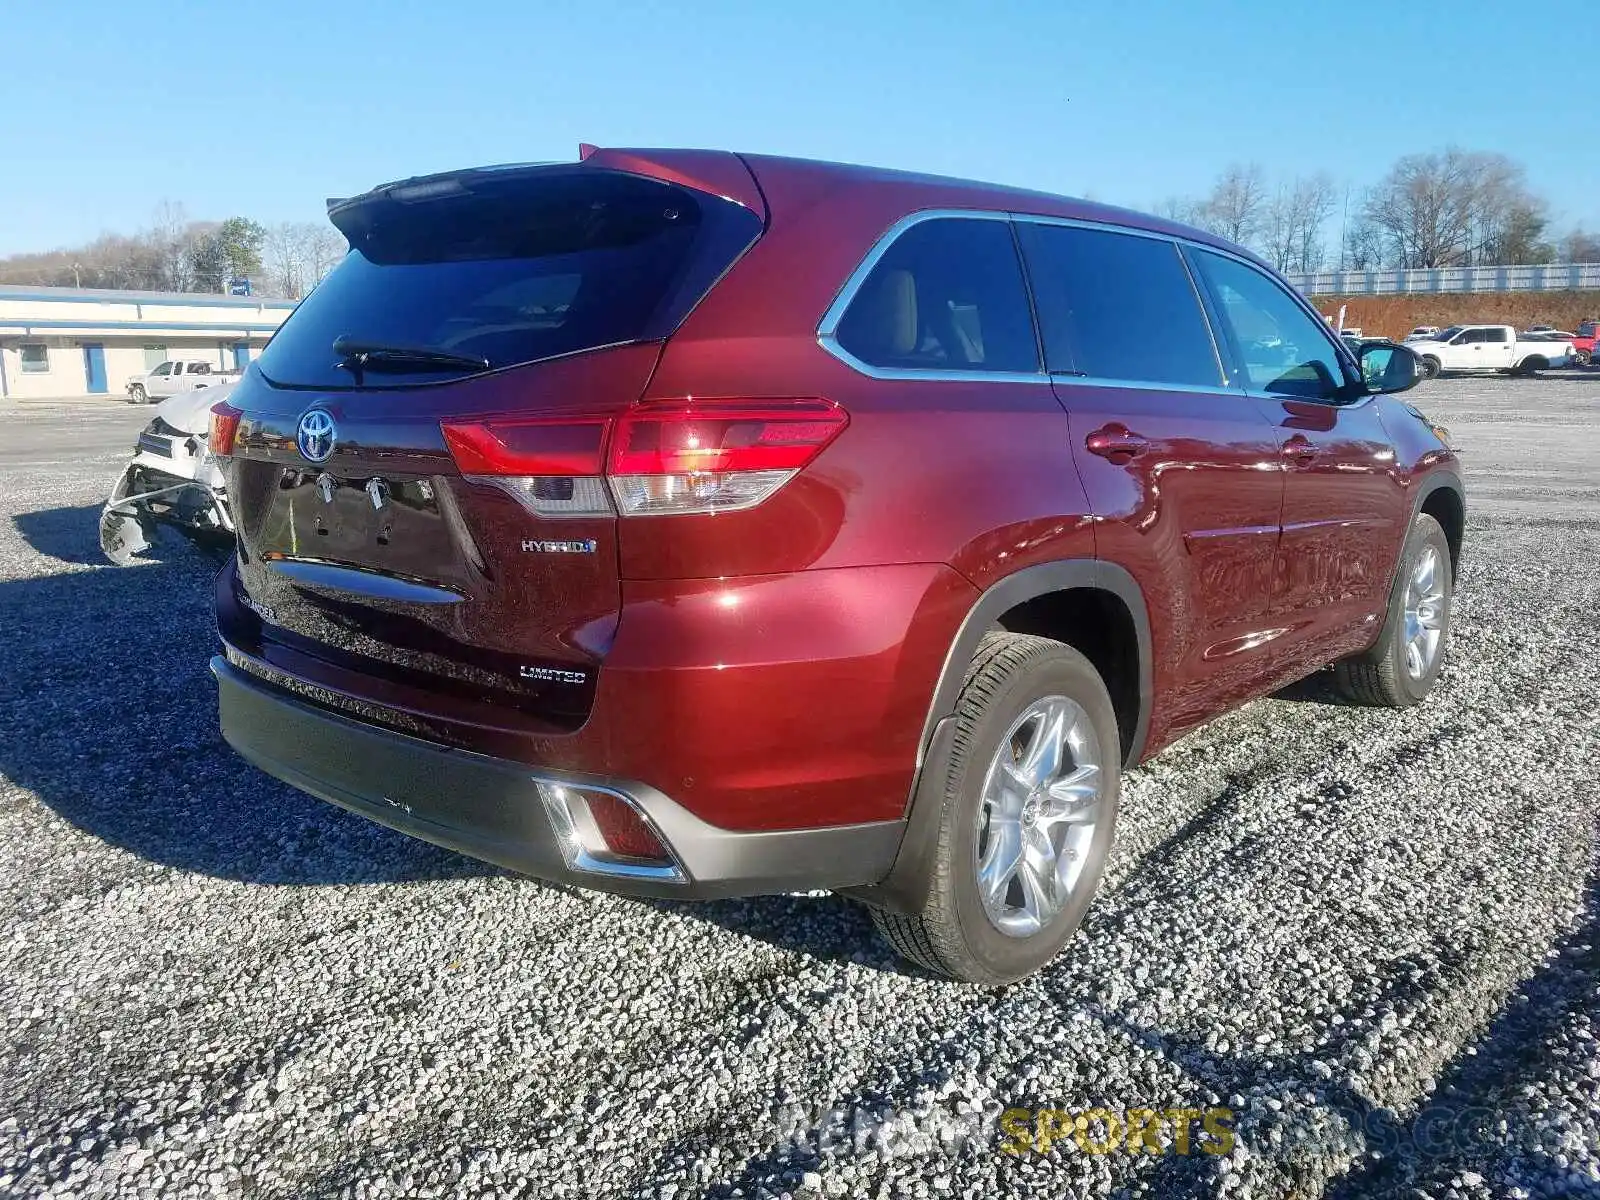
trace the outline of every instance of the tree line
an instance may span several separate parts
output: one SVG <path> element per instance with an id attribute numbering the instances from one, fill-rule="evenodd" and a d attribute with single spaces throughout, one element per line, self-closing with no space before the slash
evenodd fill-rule
<path id="1" fill-rule="evenodd" d="M 1547 201 L 1528 186 L 1524 168 L 1504 154 L 1451 149 L 1400 157 L 1378 183 L 1360 192 L 1338 185 L 1326 171 L 1272 181 L 1259 164 L 1228 165 L 1203 197 L 1169 197 L 1153 206 L 1158 214 L 1201 227 L 1256 250 L 1282 271 L 1527 264 L 1600 261 L 1600 233 L 1553 230 Z M 131 235 L 107 234 L 81 247 L 0 258 L 0 283 L 220 293 L 228 291 L 231 280 L 249 278 L 255 292 L 298 300 L 344 256 L 347 243 L 335 229 L 320 222 L 285 222 L 267 227 L 245 216 L 217 222 L 190 220 L 180 204 L 161 204 L 146 228 Z"/>
<path id="2" fill-rule="evenodd" d="M 1158 214 L 1193 224 L 1252 248 L 1282 271 L 1530 264 L 1600 261 L 1600 235 L 1576 228 L 1562 232 L 1553 229 L 1547 200 L 1529 187 L 1524 168 L 1504 154 L 1453 149 L 1402 156 L 1374 186 L 1358 191 L 1340 187 L 1327 172 L 1271 181 L 1257 163 L 1227 166 L 1205 196 L 1168 198 L 1155 206 Z"/>
<path id="3" fill-rule="evenodd" d="M 298 300 L 335 266 L 347 249 L 345 239 L 331 226 L 315 222 L 284 222 L 268 226 L 241 215 L 221 221 L 191 220 L 181 204 L 167 202 L 159 206 L 146 227 L 133 234 L 106 234 L 83 246 L 0 257 L 0 284 L 148 290 L 226 294 L 234 280 L 249 279 L 253 293 Z"/>

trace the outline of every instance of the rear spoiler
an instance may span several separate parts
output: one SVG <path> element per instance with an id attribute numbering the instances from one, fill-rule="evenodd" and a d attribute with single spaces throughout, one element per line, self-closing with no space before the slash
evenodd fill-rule
<path id="1" fill-rule="evenodd" d="M 624 149 L 606 149 L 585 143 L 579 145 L 579 164 L 654 178 L 717 195 L 751 209 L 767 224 L 769 215 L 764 197 L 750 168 L 741 156 L 727 151 Z M 392 195 L 410 193 L 417 199 L 432 192 L 442 194 L 466 178 L 479 174 L 568 164 L 552 162 L 527 162 L 451 171 L 412 177 L 381 185 L 355 196 L 326 198 L 326 210 L 329 217 L 348 206 L 370 200 L 382 194 Z"/>

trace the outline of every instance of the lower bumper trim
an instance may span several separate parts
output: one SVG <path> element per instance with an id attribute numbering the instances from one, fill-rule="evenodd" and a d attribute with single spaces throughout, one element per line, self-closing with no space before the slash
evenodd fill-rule
<path id="1" fill-rule="evenodd" d="M 299 789 L 409 835 L 531 876 L 578 886 L 635 895 L 703 899 L 866 886 L 882 880 L 894 862 L 905 829 L 903 820 L 796 830 L 733 831 L 708 824 L 655 788 L 638 782 L 530 766 L 444 746 L 349 719 L 266 684 L 217 655 L 210 663 L 218 682 L 222 732 L 228 743 L 250 763 Z M 682 868 L 682 881 L 644 875 L 598 873 L 570 866 L 541 796 L 540 784 L 597 788 L 622 793 L 647 816 Z"/>

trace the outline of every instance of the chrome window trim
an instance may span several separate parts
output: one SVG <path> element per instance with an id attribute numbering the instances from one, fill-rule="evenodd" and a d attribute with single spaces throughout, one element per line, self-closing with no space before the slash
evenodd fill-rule
<path id="1" fill-rule="evenodd" d="M 1326 331 L 1324 318 L 1298 291 L 1275 277 L 1273 273 L 1245 256 L 1202 243 L 1185 240 L 1182 244 L 1196 251 L 1206 252 L 1232 260 L 1260 275 L 1280 290 L 1311 319 L 1334 349 L 1334 357 L 1348 370 L 1353 369 L 1353 379 L 1362 379 L 1358 360 L 1339 336 Z M 1241 371 L 1241 388 L 1244 394 L 1256 399 L 1280 402 L 1292 401 L 1343 410 L 1356 410 L 1372 402 L 1380 393 L 1367 392 L 1351 400 L 1309 397 L 1267 391 L 1253 385 Z"/>
<path id="2" fill-rule="evenodd" d="M 1052 382 L 1058 385 L 1085 386 L 1131 390 L 1174 392 L 1193 394 L 1226 396 L 1245 399 L 1250 394 L 1239 387 L 1216 385 L 1194 385 L 1155 381 L 1134 381 L 1110 378 L 1073 375 L 1068 373 L 1057 373 L 1051 376 Z"/>
<path id="3" fill-rule="evenodd" d="M 1168 234 L 1105 222 L 1094 222 L 1068 218 L 1037 217 L 1028 214 L 1012 213 L 1014 223 L 1070 228 L 1115 235 L 1140 237 L 1169 244 L 1190 286 L 1192 295 L 1211 344 L 1218 384 L 1181 385 L 1160 381 L 1096 379 L 1109 385 L 1121 382 L 1134 386 L 1165 390 L 1206 392 L 1212 388 L 1228 394 L 1238 394 L 1241 389 L 1223 356 L 1219 339 L 1206 300 L 1206 294 L 1199 280 L 1195 277 L 1183 248 L 1187 241 Z M 1030 301 L 1034 301 L 1031 274 L 1028 278 Z M 1071 376 L 1070 372 L 1052 372 L 1053 377 Z"/>
<path id="4" fill-rule="evenodd" d="M 838 290 L 817 326 L 816 337 L 820 347 L 860 375 L 875 379 L 913 382 L 1056 383 L 1236 396 L 1253 395 L 1240 381 L 1236 382 L 1221 352 L 1221 345 L 1198 280 L 1194 278 L 1186 254 L 1179 252 L 1179 259 L 1189 277 L 1218 361 L 1221 385 L 1186 385 L 1157 381 L 1092 378 L 1068 373 L 955 371 L 876 367 L 856 357 L 837 343 L 837 331 L 844 314 L 868 276 L 896 240 L 909 229 L 929 220 L 950 219 L 986 220 L 1071 227 L 1165 241 L 1181 251 L 1187 247 L 1213 252 L 1259 271 L 1260 266 L 1240 254 L 1178 235 L 1113 222 L 1061 217 L 994 209 L 932 208 L 911 212 L 893 222 L 875 241 Z M 1023 281 L 1037 334 L 1037 315 L 1032 282 L 1021 259 L 1019 246 L 1019 264 L 1023 269 Z"/>
<path id="5" fill-rule="evenodd" d="M 978 209 L 926 209 L 911 213 L 897 220 L 876 240 L 863 259 L 845 280 L 817 327 L 817 339 L 822 348 L 860 374 L 882 380 L 1048 384 L 1050 377 L 1045 371 L 1023 372 L 967 371 L 876 367 L 858 358 L 842 347 L 837 340 L 837 329 L 845 313 L 868 276 L 891 247 L 907 230 L 927 221 L 945 219 L 965 219 L 1010 222 L 1010 215 L 1001 211 Z M 1031 316 L 1032 296 L 1019 255 L 1018 266 Z"/>

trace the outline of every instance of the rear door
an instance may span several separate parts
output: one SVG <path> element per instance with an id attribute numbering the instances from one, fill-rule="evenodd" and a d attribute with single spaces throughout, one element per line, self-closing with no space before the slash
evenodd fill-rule
<path id="1" fill-rule="evenodd" d="M 1286 632 L 1285 646 L 1307 671 L 1371 642 L 1375 614 L 1383 608 L 1409 505 L 1395 467 L 1395 450 L 1378 416 L 1322 321 L 1285 287 L 1261 269 L 1239 259 L 1191 247 L 1189 257 L 1209 293 L 1227 354 L 1263 416 L 1274 427 L 1285 467 L 1282 524 L 1272 588 L 1271 615 Z"/>
<path id="2" fill-rule="evenodd" d="M 1516 348 L 1512 328 L 1503 326 L 1490 326 L 1478 331 L 1483 335 L 1482 350 L 1482 358 L 1483 366 L 1488 369 L 1508 369 L 1514 364 L 1516 353 Z"/>
<path id="3" fill-rule="evenodd" d="M 1132 572 L 1150 607 L 1158 679 L 1169 706 L 1161 723 L 1171 731 L 1193 725 L 1254 691 L 1262 675 L 1260 648 L 1271 637 L 1267 612 L 1283 496 L 1282 470 L 1274 431 L 1258 409 L 1224 373 L 1196 288 L 1176 244 L 1170 239 L 1099 227 L 1031 220 L 1020 223 L 1053 385 L 1069 416 L 1073 455 L 1095 515 L 1097 554 Z"/>
<path id="4" fill-rule="evenodd" d="M 654 180 L 587 167 L 475 173 L 370 193 L 334 213 L 353 250 L 286 321 L 229 401 L 243 412 L 231 465 L 243 606 L 262 618 L 261 637 L 365 678 L 381 677 L 434 694 L 455 692 L 572 724 L 586 711 L 620 604 L 615 514 L 599 465 L 609 419 L 640 397 L 659 357 L 661 339 L 761 230 L 761 218 L 732 202 Z"/>

